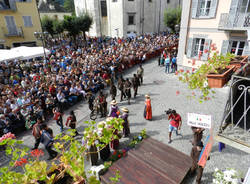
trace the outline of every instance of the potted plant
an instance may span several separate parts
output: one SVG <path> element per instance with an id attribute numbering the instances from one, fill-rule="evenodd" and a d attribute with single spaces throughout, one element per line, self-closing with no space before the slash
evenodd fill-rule
<path id="1" fill-rule="evenodd" d="M 209 57 L 207 62 L 201 65 L 198 69 L 192 68 L 192 71 L 186 70 L 188 71 L 180 70 L 175 74 L 180 75 L 179 80 L 183 82 L 188 84 L 189 89 L 194 90 L 198 89 L 201 93 L 199 97 L 200 102 L 210 99 L 208 96 L 209 96 L 210 92 L 215 93 L 211 88 L 224 86 L 227 83 L 231 76 L 234 71 L 235 66 L 231 66 L 229 67 L 231 60 L 235 57 L 233 54 L 227 53 L 226 56 L 220 54 L 219 56 L 218 52 L 214 52 L 212 57 Z M 193 92 L 191 97 L 195 97 L 197 95 Z M 192 60 L 192 65 L 194 65 L 196 60 Z M 205 50 L 204 52 L 210 52 Z"/>

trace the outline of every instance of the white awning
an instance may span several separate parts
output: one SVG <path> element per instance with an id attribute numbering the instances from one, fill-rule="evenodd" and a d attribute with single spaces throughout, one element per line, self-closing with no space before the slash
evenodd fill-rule
<path id="1" fill-rule="evenodd" d="M 50 52 L 48 49 L 43 49 L 43 47 L 33 47 L 19 46 L 21 47 L 12 48 L 11 50 L 18 53 L 22 55 L 22 58 L 20 59 L 24 60 L 33 58 L 38 57 L 44 56 L 44 51 L 46 55 L 46 56 L 51 53 Z"/>

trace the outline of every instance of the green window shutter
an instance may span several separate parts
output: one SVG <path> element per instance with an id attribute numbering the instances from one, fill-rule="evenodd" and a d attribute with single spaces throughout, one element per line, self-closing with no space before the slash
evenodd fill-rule
<path id="1" fill-rule="evenodd" d="M 246 43 L 244 47 L 243 54 L 241 55 L 246 56 L 250 56 L 250 48 L 249 43 Z"/>
<path id="2" fill-rule="evenodd" d="M 193 40 L 195 40 L 193 38 L 189 38 L 188 40 L 187 47 L 187 52 L 186 56 L 189 58 L 193 57 L 192 56 Z"/>
<path id="3" fill-rule="evenodd" d="M 217 8 L 218 0 L 212 0 L 211 3 L 211 5 L 209 13 L 209 17 L 212 18 L 216 17 Z"/>
<path id="4" fill-rule="evenodd" d="M 222 55 L 226 55 L 228 53 L 229 47 L 229 40 L 223 40 L 222 46 L 221 49 L 221 53 Z"/>
<path id="5" fill-rule="evenodd" d="M 212 40 L 210 39 L 205 39 L 204 47 L 202 56 L 201 57 L 202 62 L 203 61 L 207 61 L 209 53 L 210 47 Z"/>
<path id="6" fill-rule="evenodd" d="M 227 25 L 228 27 L 232 27 L 234 26 L 234 22 L 236 17 L 237 11 L 239 7 L 239 0 L 232 0 L 231 3 L 230 9 L 228 17 L 228 21 Z"/>
<path id="7" fill-rule="evenodd" d="M 192 18 L 196 18 L 197 16 L 198 8 L 199 0 L 192 0 Z"/>

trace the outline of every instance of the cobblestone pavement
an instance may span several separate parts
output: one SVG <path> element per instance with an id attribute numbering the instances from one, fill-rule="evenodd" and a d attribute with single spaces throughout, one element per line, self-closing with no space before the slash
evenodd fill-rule
<path id="1" fill-rule="evenodd" d="M 128 107 L 130 111 L 129 121 L 132 135 L 137 135 L 142 129 L 146 128 L 148 135 L 168 145 L 168 124 L 164 111 L 170 108 L 174 108 L 182 117 L 183 123 L 181 132 L 182 136 L 172 135 L 173 142 L 169 145 L 189 155 L 191 150 L 191 144 L 189 141 L 192 137 L 192 133 L 190 128 L 187 124 L 187 112 L 193 112 L 203 114 L 212 115 L 213 123 L 215 132 L 217 131 L 221 120 L 228 92 L 228 88 L 216 89 L 215 97 L 209 101 L 200 104 L 197 99 L 188 99 L 187 96 L 191 94 L 186 85 L 178 81 L 178 77 L 173 74 L 168 74 L 164 73 L 165 68 L 157 66 L 157 60 L 151 60 L 143 65 L 145 71 L 143 84 L 138 91 L 139 94 L 137 98 L 131 100 L 131 105 L 129 105 L 125 102 L 119 103 L 119 107 Z M 218 150 L 218 143 L 215 141 L 211 154 L 211 159 L 207 162 L 202 179 L 204 184 L 208 184 L 212 183 L 212 175 L 216 167 L 221 169 L 230 168 L 234 168 L 242 172 L 242 177 L 244 177 L 249 166 L 250 160 L 250 155 L 246 153 L 228 146 L 220 153 Z M 83 132 L 85 125 L 83 121 L 89 120 L 89 111 L 86 102 L 81 102 L 73 107 L 76 113 L 78 121 L 80 121 L 77 126 L 78 132 Z M 144 120 L 143 116 L 144 102 L 144 94 L 150 94 L 152 102 L 153 120 L 149 121 Z M 25 133 L 19 138 L 23 140 L 25 145 L 32 148 L 35 143 L 30 131 Z M 50 122 L 49 125 L 53 130 L 55 134 L 59 133 L 59 128 L 54 122 Z M 137 67 L 134 67 L 126 72 L 125 77 L 131 77 L 136 71 Z M 187 180 L 187 183 L 195 183 L 195 178 Z M 123 137 L 122 142 L 123 145 L 129 141 Z M 203 140 L 209 132 L 206 129 Z M 69 111 L 65 112 L 66 117 Z M 176 91 L 180 92 L 177 96 Z M 39 148 L 43 148 L 41 144 Z"/>

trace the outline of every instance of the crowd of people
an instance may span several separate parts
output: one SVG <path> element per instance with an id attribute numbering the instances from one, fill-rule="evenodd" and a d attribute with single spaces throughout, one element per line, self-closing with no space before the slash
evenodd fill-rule
<path id="1" fill-rule="evenodd" d="M 24 128 L 31 129 L 38 119 L 44 121 L 53 114 L 53 109 L 55 108 L 60 112 L 82 100 L 86 100 L 87 94 L 91 93 L 93 96 L 99 91 L 118 79 L 118 75 L 128 68 L 136 64 L 144 62 L 147 59 L 155 56 L 161 52 L 170 45 L 176 44 L 177 40 L 175 35 L 156 34 L 154 35 L 144 35 L 134 38 L 90 38 L 89 36 L 85 42 L 80 38 L 74 42 L 68 38 L 53 39 L 49 40 L 47 44 L 51 52 L 46 59 L 35 59 L 31 61 L 24 61 L 14 60 L 0 63 L 0 135 L 9 132 L 13 132 Z M 130 96 L 128 90 L 127 95 Z"/>

